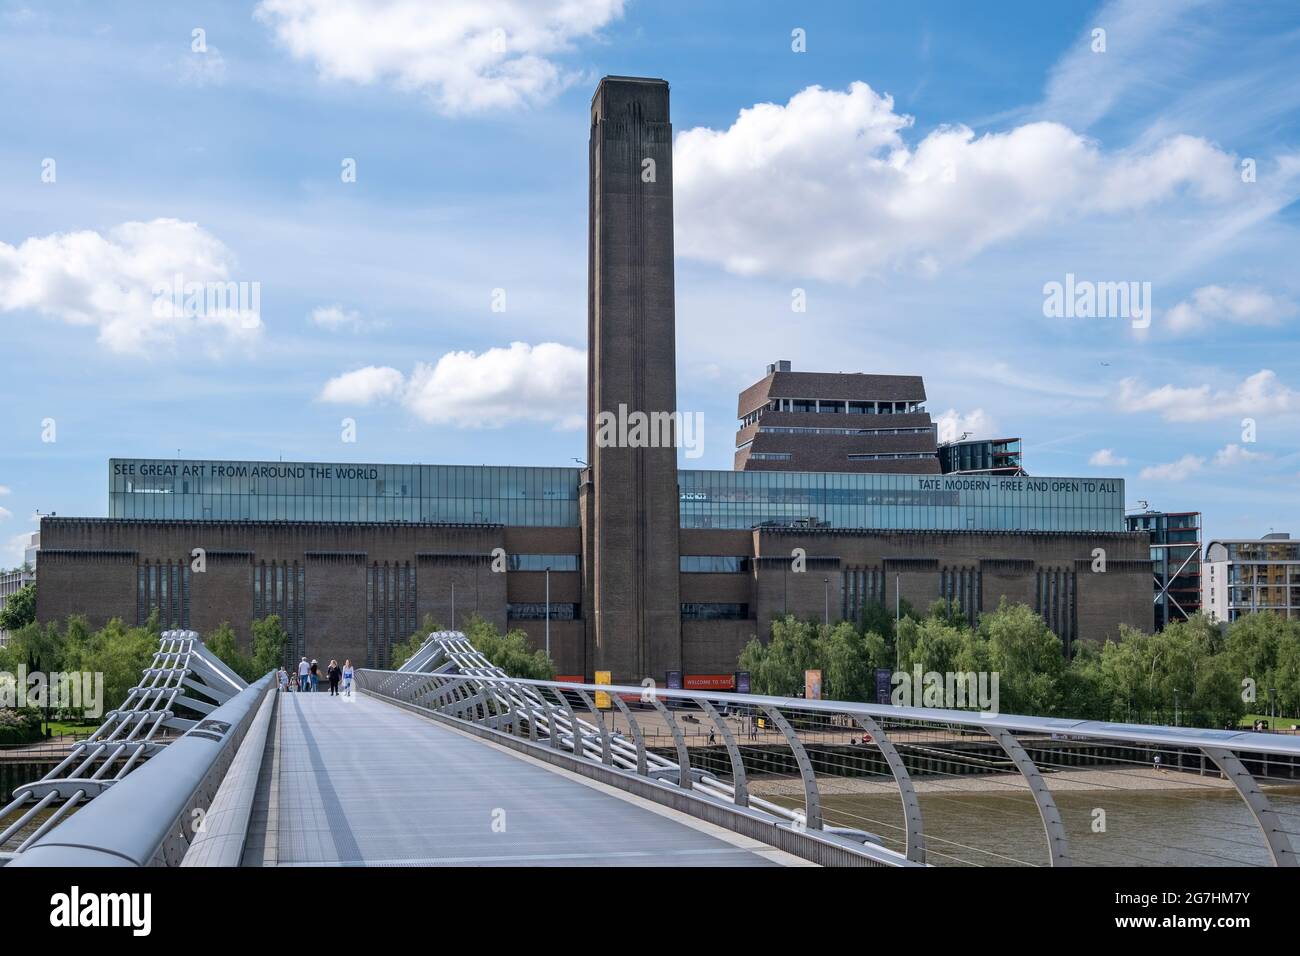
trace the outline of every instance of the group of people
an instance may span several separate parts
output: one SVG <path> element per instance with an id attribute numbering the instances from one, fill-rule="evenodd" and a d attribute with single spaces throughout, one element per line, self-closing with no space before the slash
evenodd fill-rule
<path id="1" fill-rule="evenodd" d="M 340 669 L 336 660 L 331 660 L 325 671 L 325 676 L 329 686 L 331 696 L 351 696 L 354 676 L 354 669 L 349 658 Z M 320 677 L 320 668 L 316 658 L 309 661 L 304 655 L 297 666 L 297 690 L 301 692 L 314 692 L 318 690 Z M 287 692 L 291 690 L 290 676 L 285 667 L 281 666 L 278 673 L 278 681 L 281 692 Z M 343 689 L 340 693 L 340 683 Z"/>

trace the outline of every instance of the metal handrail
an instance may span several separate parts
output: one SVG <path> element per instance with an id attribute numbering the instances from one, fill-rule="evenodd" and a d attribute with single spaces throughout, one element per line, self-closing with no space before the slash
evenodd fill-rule
<path id="1" fill-rule="evenodd" d="M 1244 760 L 1270 771 L 1270 760 L 1295 772 L 1300 763 L 1300 739 L 1271 733 L 1156 726 L 1089 720 L 747 694 L 642 686 L 563 682 L 510 677 L 480 654 L 462 632 L 435 632 L 399 671 L 358 670 L 359 687 L 378 696 L 435 711 L 452 719 L 481 724 L 570 754 L 573 759 L 604 764 L 627 775 L 646 777 L 770 816 L 778 825 L 804 827 L 870 843 L 880 839 L 856 829 L 828 826 L 823 820 L 817 774 L 805 746 L 807 737 L 825 743 L 822 733 L 863 737 L 863 745 L 878 749 L 903 803 L 906 853 L 899 862 L 925 863 L 927 851 L 920 804 L 899 746 L 915 756 L 927 748 L 912 732 L 978 736 L 995 754 L 973 756 L 930 746 L 924 756 L 932 761 L 960 760 L 987 770 L 1020 775 L 1042 822 L 1051 865 L 1066 866 L 1073 862 L 1062 818 L 1042 771 L 1026 751 L 1026 744 L 1050 765 L 1053 742 L 1074 741 L 1131 749 L 1136 759 L 1118 762 L 1141 763 L 1153 752 L 1192 753 L 1230 783 L 1246 805 L 1276 866 L 1296 866 L 1291 836 Z M 802 812 L 753 795 L 738 746 L 717 704 L 765 717 L 764 743 L 781 745 L 794 760 L 805 795 Z M 732 767 L 732 782 L 690 765 L 690 752 L 673 703 L 700 709 L 700 736 L 717 729 L 716 748 L 726 751 Z M 668 729 L 651 742 L 627 702 L 649 704 Z M 612 709 L 602 712 L 589 703 L 591 693 L 607 695 Z M 631 734 L 610 733 L 620 716 Z M 587 712 L 579 716 L 569 698 L 583 701 Z M 808 720 L 824 721 L 821 730 L 806 730 Z M 667 740 L 664 754 L 649 750 L 661 740 Z"/>

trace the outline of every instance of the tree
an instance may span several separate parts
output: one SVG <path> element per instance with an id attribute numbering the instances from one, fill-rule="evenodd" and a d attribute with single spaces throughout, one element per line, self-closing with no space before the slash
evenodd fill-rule
<path id="1" fill-rule="evenodd" d="M 1025 604 L 1008 604 L 1003 598 L 997 610 L 980 616 L 979 636 L 988 643 L 987 670 L 999 674 L 999 707 L 1003 712 L 1043 715 L 1055 714 L 1060 704 L 1060 679 L 1065 667 L 1061 642 L 1041 617 Z"/>
<path id="2" fill-rule="evenodd" d="M 239 649 L 236 636 L 230 624 L 223 621 L 209 634 L 203 640 L 206 647 L 238 675 L 247 681 L 252 679 L 253 672 L 253 660 Z"/>
<path id="3" fill-rule="evenodd" d="M 35 621 L 36 599 L 36 584 L 32 582 L 20 588 L 8 597 L 0 611 L 0 630 L 17 631 Z"/>
<path id="4" fill-rule="evenodd" d="M 465 633 L 470 642 L 493 664 L 506 672 L 509 676 L 539 680 L 553 680 L 555 675 L 554 665 L 543 649 L 532 650 L 529 645 L 527 633 L 521 629 L 515 629 L 502 635 L 492 623 L 475 614 L 471 616 L 465 627 Z"/>
<path id="5" fill-rule="evenodd" d="M 442 630 L 440 626 L 435 623 L 431 614 L 426 614 L 420 627 L 405 640 L 394 644 L 390 648 L 389 669 L 397 670 L 417 652 L 431 633 Z"/>
<path id="6" fill-rule="evenodd" d="M 252 657 L 250 663 L 251 679 L 259 679 L 268 672 L 279 668 L 283 663 L 288 636 L 282 625 L 280 617 L 273 614 L 252 623 Z"/>

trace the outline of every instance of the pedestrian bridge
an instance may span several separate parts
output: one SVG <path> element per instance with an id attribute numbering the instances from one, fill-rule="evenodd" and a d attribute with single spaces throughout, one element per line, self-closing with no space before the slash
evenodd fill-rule
<path id="1" fill-rule="evenodd" d="M 0 807 L 0 862 L 12 866 L 204 866 L 665 865 L 750 866 L 814 864 L 867 866 L 1161 864 L 1295 865 L 1294 842 L 1300 829 L 1300 738 L 1289 735 L 1144 726 L 654 688 L 563 684 L 510 678 L 483 658 L 460 632 L 435 633 L 399 671 L 359 670 L 354 694 L 276 693 L 270 674 L 249 686 L 219 663 L 192 632 L 168 632 L 141 683 L 97 732 Z"/>

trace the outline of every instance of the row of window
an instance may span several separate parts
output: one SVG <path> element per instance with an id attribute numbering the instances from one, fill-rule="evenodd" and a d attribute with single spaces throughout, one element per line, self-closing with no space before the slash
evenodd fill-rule
<path id="1" fill-rule="evenodd" d="M 254 567 L 254 618 L 259 619 L 274 614 L 279 616 L 287 637 L 282 663 L 288 667 L 294 665 L 305 652 L 305 618 L 306 596 L 305 568 L 299 564 L 290 565 L 286 562 L 267 564 L 263 562 Z"/>
<path id="2" fill-rule="evenodd" d="M 580 556 L 576 554 L 511 554 L 508 558 L 508 570 L 513 571 L 532 571 L 575 572 L 579 570 L 580 564 Z"/>
<path id="3" fill-rule="evenodd" d="M 783 398 L 770 400 L 766 410 L 781 412 L 805 413 L 854 414 L 894 414 L 919 413 L 925 410 L 923 402 L 903 401 L 852 401 L 825 399 L 796 399 Z"/>
<path id="4" fill-rule="evenodd" d="M 387 667 L 391 660 L 391 645 L 407 640 L 417 629 L 416 605 L 417 593 L 415 568 L 409 564 L 393 565 L 386 564 L 371 564 L 367 569 L 367 666 Z"/>
<path id="5" fill-rule="evenodd" d="M 851 454 L 847 455 L 848 460 L 853 461 L 896 460 L 905 459 L 909 460 L 922 459 L 933 459 L 935 455 L 926 453 L 864 453 L 860 454 Z"/>
<path id="6" fill-rule="evenodd" d="M 692 602 L 681 604 L 681 620 L 747 620 L 751 618 L 748 603 L 711 602 Z"/>
<path id="7" fill-rule="evenodd" d="M 750 571 L 752 566 L 751 558 L 746 556 L 718 555 L 679 555 L 679 568 L 682 573 L 741 573 Z"/>
<path id="8" fill-rule="evenodd" d="M 877 436 L 927 434 L 935 434 L 936 426 L 896 428 L 844 428 L 805 426 L 761 426 L 757 432 L 763 434 L 806 434 L 852 436 Z"/>
<path id="9" fill-rule="evenodd" d="M 520 602 L 507 604 L 507 618 L 513 620 L 546 620 L 548 609 L 550 619 L 569 621 L 581 619 L 580 603 L 554 602 Z"/>

